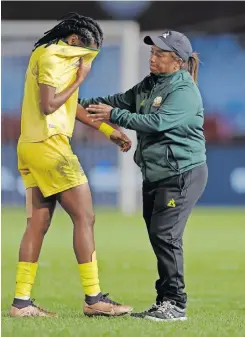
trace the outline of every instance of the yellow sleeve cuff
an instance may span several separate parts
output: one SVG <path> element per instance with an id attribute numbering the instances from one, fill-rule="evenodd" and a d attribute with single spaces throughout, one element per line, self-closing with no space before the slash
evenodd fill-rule
<path id="1" fill-rule="evenodd" d="M 106 136 L 109 140 L 112 133 L 113 133 L 115 129 L 109 125 L 105 123 L 102 123 L 99 128 L 99 131 L 103 133 L 104 133 L 105 137 Z"/>

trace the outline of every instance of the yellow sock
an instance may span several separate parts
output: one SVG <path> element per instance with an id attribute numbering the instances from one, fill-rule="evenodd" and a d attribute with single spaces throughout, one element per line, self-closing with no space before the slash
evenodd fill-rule
<path id="1" fill-rule="evenodd" d="M 90 295 L 90 296 L 99 294 L 100 293 L 100 289 L 98 273 L 98 267 L 96 258 L 95 253 L 93 255 L 92 262 L 85 263 L 83 264 L 79 264 L 79 270 L 81 281 L 85 295 Z"/>
<path id="2" fill-rule="evenodd" d="M 15 298 L 28 299 L 30 298 L 32 287 L 34 283 L 36 275 L 38 265 L 37 263 L 23 262 L 19 262 L 17 266 L 16 285 L 16 287 Z"/>

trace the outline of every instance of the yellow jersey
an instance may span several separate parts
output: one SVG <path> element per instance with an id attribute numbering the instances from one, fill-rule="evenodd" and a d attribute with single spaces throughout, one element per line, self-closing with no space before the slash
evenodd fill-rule
<path id="1" fill-rule="evenodd" d="M 38 142 L 43 141 L 56 134 L 62 134 L 71 137 L 73 132 L 75 121 L 77 107 L 78 93 L 79 88 L 72 95 L 60 108 L 50 115 L 46 115 L 41 112 L 40 103 L 40 96 L 39 83 L 45 84 L 56 88 L 56 93 L 61 92 L 74 82 L 79 64 L 79 59 L 83 56 L 85 64 L 91 63 L 97 55 L 99 51 L 75 46 L 71 46 L 60 40 L 57 44 L 53 44 L 45 48 L 45 45 L 39 47 L 32 53 L 27 70 L 26 75 L 22 108 L 21 123 L 21 133 L 19 142 Z"/>

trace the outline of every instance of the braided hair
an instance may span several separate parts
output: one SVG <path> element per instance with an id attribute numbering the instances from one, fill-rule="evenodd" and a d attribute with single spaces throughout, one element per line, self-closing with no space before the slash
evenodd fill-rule
<path id="1" fill-rule="evenodd" d="M 81 39 L 85 47 L 91 46 L 91 44 L 96 43 L 98 48 L 102 47 L 103 39 L 103 33 L 101 28 L 98 23 L 91 18 L 80 15 L 74 12 L 71 12 L 61 18 L 60 22 L 54 27 L 50 30 L 44 33 L 44 36 L 37 41 L 34 45 L 35 49 L 40 46 L 46 44 L 46 48 L 47 47 L 52 44 L 57 44 L 60 39 L 63 39 L 73 34 L 77 34 Z"/>

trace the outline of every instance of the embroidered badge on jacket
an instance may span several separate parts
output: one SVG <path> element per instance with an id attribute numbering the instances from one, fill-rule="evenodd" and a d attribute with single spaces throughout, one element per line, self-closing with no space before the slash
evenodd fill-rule
<path id="1" fill-rule="evenodd" d="M 162 98 L 163 97 L 159 96 L 155 98 L 152 105 L 154 107 L 160 107 L 162 100 Z"/>

